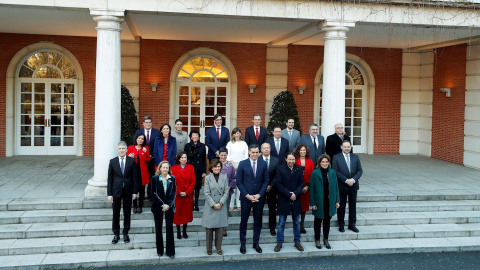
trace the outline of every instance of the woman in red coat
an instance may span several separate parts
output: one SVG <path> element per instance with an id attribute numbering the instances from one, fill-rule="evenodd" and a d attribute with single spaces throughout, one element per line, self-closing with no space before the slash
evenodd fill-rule
<path id="1" fill-rule="evenodd" d="M 181 239 L 182 235 L 180 232 L 180 225 L 183 225 L 183 238 L 187 239 L 188 236 L 186 232 L 187 224 L 193 221 L 193 191 L 195 187 L 195 171 L 193 166 L 187 163 L 187 155 L 183 150 L 177 154 L 176 159 L 176 164 L 178 165 L 172 166 L 171 170 L 176 180 L 177 193 L 175 201 L 175 205 L 176 209 L 173 222 L 177 228 L 177 239 Z"/>
<path id="2" fill-rule="evenodd" d="M 314 164 L 312 160 L 308 158 L 310 155 L 310 151 L 308 147 L 304 144 L 297 144 L 295 151 L 295 155 L 296 161 L 295 163 L 303 167 L 304 171 L 304 179 L 305 185 L 302 191 L 301 198 L 301 219 L 300 230 L 302 234 L 305 234 L 306 232 L 304 225 L 305 217 L 306 212 L 309 210 L 310 198 L 308 189 L 310 184 L 310 179 L 311 175 L 314 170 Z"/>
<path id="3" fill-rule="evenodd" d="M 146 140 L 144 134 L 139 134 L 135 139 L 136 145 L 132 145 L 128 147 L 127 151 L 127 155 L 135 159 L 136 164 L 137 168 L 137 175 L 136 177 L 138 182 L 139 198 L 134 200 L 133 201 L 133 214 L 142 213 L 143 202 L 145 197 L 145 185 L 150 184 L 150 179 L 148 170 L 147 163 L 151 159 L 148 146 L 146 146 Z"/>

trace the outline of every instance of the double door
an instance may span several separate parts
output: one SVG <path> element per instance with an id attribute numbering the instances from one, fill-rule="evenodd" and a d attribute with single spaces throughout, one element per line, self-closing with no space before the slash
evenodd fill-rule
<path id="1" fill-rule="evenodd" d="M 76 135 L 76 82 L 70 82 L 67 80 L 31 80 L 19 82 L 17 90 L 16 137 L 17 155 L 76 155 L 76 150 L 75 141 Z"/>
<path id="2" fill-rule="evenodd" d="M 224 118 L 224 125 L 228 126 L 229 118 L 229 113 L 227 109 L 228 99 L 227 93 L 228 85 L 219 83 L 211 84 L 195 84 L 190 83 L 178 86 L 178 115 L 184 124 L 183 130 L 189 133 L 193 129 L 199 130 L 201 137 L 200 141 L 205 142 L 205 134 L 206 130 L 214 125 L 214 114 L 221 114 Z"/>

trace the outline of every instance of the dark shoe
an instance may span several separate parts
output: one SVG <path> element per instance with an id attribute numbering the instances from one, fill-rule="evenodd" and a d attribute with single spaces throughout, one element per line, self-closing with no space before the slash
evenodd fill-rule
<path id="1" fill-rule="evenodd" d="M 324 245 L 325 245 L 327 249 L 331 249 L 331 247 L 329 243 L 328 239 L 324 239 Z"/>
<path id="2" fill-rule="evenodd" d="M 274 229 L 272 230 L 270 230 L 270 232 L 272 236 L 276 236 L 276 233 Z"/>
<path id="3" fill-rule="evenodd" d="M 182 236 L 179 230 L 177 233 L 177 239 L 182 239 Z"/>
<path id="4" fill-rule="evenodd" d="M 228 235 L 226 230 L 224 230 L 223 235 L 223 237 L 227 237 Z"/>
<path id="5" fill-rule="evenodd" d="M 188 239 L 188 236 L 186 232 L 183 232 L 183 237 L 184 239 Z"/>
<path id="6" fill-rule="evenodd" d="M 260 244 L 253 244 L 253 248 L 255 249 L 257 253 L 262 253 L 262 250 L 260 246 L 258 245 Z"/>
<path id="7" fill-rule="evenodd" d="M 194 210 L 198 212 L 199 211 L 199 207 L 197 206 L 195 206 Z"/>
<path id="8" fill-rule="evenodd" d="M 343 233 L 344 232 L 345 232 L 344 226 L 340 226 L 339 229 L 339 231 Z"/>
<path id="9" fill-rule="evenodd" d="M 348 226 L 348 229 L 356 233 L 359 233 L 359 230 L 354 226 Z"/>
<path id="10" fill-rule="evenodd" d="M 274 252 L 279 252 L 281 250 L 282 246 L 282 244 L 278 243 L 277 243 L 274 249 Z"/>
<path id="11" fill-rule="evenodd" d="M 114 235 L 114 237 L 112 241 L 112 244 L 117 244 L 120 239 L 119 235 Z"/>
<path id="12" fill-rule="evenodd" d="M 241 254 L 245 254 L 246 252 L 246 248 L 245 244 L 241 244 L 240 251 Z"/>
<path id="13" fill-rule="evenodd" d="M 138 211 L 136 212 L 139 214 L 143 213 L 142 212 L 142 207 L 139 207 Z"/>
<path id="14" fill-rule="evenodd" d="M 137 207 L 133 207 L 133 213 L 136 214 L 138 213 Z"/>
<path id="15" fill-rule="evenodd" d="M 317 249 L 321 249 L 322 247 L 320 243 L 320 240 L 315 240 L 315 245 Z"/>
<path id="16" fill-rule="evenodd" d="M 129 235 L 128 234 L 124 234 L 124 239 L 123 237 L 124 243 L 129 243 L 130 241 Z"/>
<path id="17" fill-rule="evenodd" d="M 170 257 L 169 255 L 170 259 L 174 259 L 175 257 L 175 255 L 170 255 Z"/>
<path id="18" fill-rule="evenodd" d="M 161 253 L 157 253 L 158 256 L 161 257 L 164 255 Z"/>
<path id="19" fill-rule="evenodd" d="M 298 251 L 304 251 L 304 249 L 300 242 L 296 242 L 298 243 L 294 243 L 296 244 L 294 245 Z"/>
<path id="20" fill-rule="evenodd" d="M 300 232 L 302 234 L 306 234 L 306 231 L 304 227 L 301 227 Z"/>
<path id="21" fill-rule="evenodd" d="M 212 255 L 212 251 L 211 250 L 207 250 L 207 255 Z"/>
<path id="22" fill-rule="evenodd" d="M 222 249 L 218 249 L 217 252 L 218 255 L 223 255 L 223 253 Z"/>

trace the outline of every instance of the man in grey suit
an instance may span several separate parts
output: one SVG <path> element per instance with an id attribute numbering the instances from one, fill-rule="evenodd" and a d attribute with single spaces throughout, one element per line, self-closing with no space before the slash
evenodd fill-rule
<path id="1" fill-rule="evenodd" d="M 292 127 L 294 127 L 294 118 L 290 117 L 292 118 L 288 118 L 286 123 L 287 127 L 288 128 L 283 129 L 281 133 L 281 136 L 289 141 L 289 151 L 293 152 L 295 151 L 295 147 L 300 143 L 300 132 Z"/>
<path id="2" fill-rule="evenodd" d="M 356 206 L 357 192 L 359 188 L 359 180 L 363 173 L 360 161 L 357 155 L 351 153 L 351 145 L 350 141 L 344 140 L 341 147 L 342 153 L 337 154 L 333 157 L 332 166 L 337 175 L 340 197 L 340 206 L 338 210 L 337 217 L 339 225 L 339 232 L 345 232 L 344 227 L 345 223 L 344 219 L 346 208 L 347 198 L 348 196 L 349 212 L 349 222 L 348 229 L 358 233 L 359 231 L 356 227 Z"/>
<path id="3" fill-rule="evenodd" d="M 319 156 L 325 153 L 325 143 L 324 138 L 323 136 L 318 134 L 319 132 L 319 126 L 314 123 L 309 125 L 309 134 L 307 135 L 302 136 L 300 140 L 300 143 L 307 145 L 310 151 L 310 158 L 313 162 L 315 167 L 316 166 L 317 158 L 318 160 Z"/>

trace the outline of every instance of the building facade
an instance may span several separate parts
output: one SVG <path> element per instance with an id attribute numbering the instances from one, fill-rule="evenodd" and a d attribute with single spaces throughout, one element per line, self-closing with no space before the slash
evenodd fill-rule
<path id="1" fill-rule="evenodd" d="M 319 123 L 324 137 L 334 133 L 334 123 L 343 122 L 358 154 L 417 154 L 480 169 L 480 18 L 477 1 L 389 1 L 383 4 L 373 1 L 196 1 L 192 0 L 172 1 L 149 0 L 143 1 L 0 1 L 0 100 L 2 105 L 0 113 L 0 156 L 29 155 L 79 155 L 95 157 L 95 174 L 86 190 L 86 195 L 103 195 L 106 184 L 107 161 L 113 156 L 120 136 L 120 85 L 126 85 L 133 97 L 140 118 L 150 114 L 157 129 L 164 121 L 172 124 L 176 118 L 184 119 L 186 132 L 195 127 L 203 134 L 213 123 L 213 115 L 219 113 L 226 116 L 225 126 L 244 129 L 251 125 L 251 116 L 259 112 L 267 123 L 274 96 L 283 89 L 293 92 L 299 111 L 302 133 L 308 133 L 308 124 Z"/>

